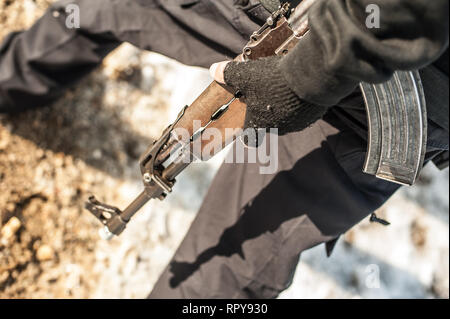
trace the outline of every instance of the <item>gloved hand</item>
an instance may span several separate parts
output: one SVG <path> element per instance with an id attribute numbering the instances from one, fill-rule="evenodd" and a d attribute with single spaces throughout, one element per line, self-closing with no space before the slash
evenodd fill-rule
<path id="1" fill-rule="evenodd" d="M 449 31 L 448 0 L 394 0 L 390 1 L 378 0 L 329 1 L 318 0 L 308 11 L 309 30 L 289 53 L 281 58 L 273 57 L 239 64 L 235 62 L 215 64 L 212 71 L 216 80 L 243 92 L 243 101 L 248 104 L 245 126 L 250 127 L 278 127 L 281 134 L 302 129 L 321 117 L 329 106 L 337 105 L 342 99 L 352 93 L 360 82 L 380 83 L 389 79 L 396 70 L 414 70 L 423 68 L 439 58 L 448 47 Z M 383 14 L 383 22 L 379 28 L 368 28 L 367 23 L 367 4 L 375 4 Z"/>
<path id="2" fill-rule="evenodd" d="M 324 106 L 316 105 L 305 101 L 298 97 L 288 84 L 279 68 L 279 63 L 282 58 L 276 56 L 245 62 L 225 62 L 217 63 L 212 65 L 210 71 L 216 81 L 227 85 L 242 93 L 241 99 L 247 106 L 245 124 L 245 128 L 278 128 L 278 133 L 281 135 L 291 132 L 302 130 L 322 117 L 328 108 Z"/>

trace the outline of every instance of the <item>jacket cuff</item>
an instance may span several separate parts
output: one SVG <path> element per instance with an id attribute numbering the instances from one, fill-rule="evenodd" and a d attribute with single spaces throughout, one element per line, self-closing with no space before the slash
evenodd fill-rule
<path id="1" fill-rule="evenodd" d="M 279 68 L 290 88 L 302 99 L 311 103 L 323 106 L 331 106 L 335 105 L 344 97 L 351 93 L 358 84 L 355 80 L 341 76 L 335 72 L 327 68 L 320 42 L 310 31 L 301 39 L 294 49 L 285 56 L 280 62 Z"/>

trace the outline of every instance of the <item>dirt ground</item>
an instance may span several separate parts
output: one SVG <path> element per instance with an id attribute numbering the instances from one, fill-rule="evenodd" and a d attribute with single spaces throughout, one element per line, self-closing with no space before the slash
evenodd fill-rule
<path id="1" fill-rule="evenodd" d="M 139 105 L 138 101 L 150 92 L 144 93 L 139 86 L 142 82 L 140 75 L 140 52 L 132 50 L 131 59 L 122 67 L 106 61 L 104 66 L 53 106 L 13 116 L 1 116 L 0 121 L 0 201 L 1 223 L 5 227 L 13 216 L 21 223 L 16 227 L 12 227 L 14 234 L 3 240 L 0 247 L 0 297 L 6 298 L 15 297 L 91 297 L 99 279 L 95 272 L 79 270 L 91 268 L 95 263 L 95 252 L 99 239 L 97 232 L 98 224 L 84 209 L 84 201 L 92 192 L 105 201 L 118 202 L 117 189 L 127 173 L 127 167 L 134 168 L 129 174 L 137 176 L 137 158 L 149 143 L 168 122 L 168 117 L 157 110 L 165 110 L 167 102 L 158 98 L 165 92 L 155 82 L 154 87 L 160 94 L 145 100 L 146 106 L 152 109 L 152 121 L 142 126 L 153 125 L 152 129 L 147 129 L 144 135 L 135 130 L 121 114 L 128 105 Z M 0 0 L 0 40 L 10 31 L 24 29 L 41 15 L 51 1 L 12 1 Z M 154 74 L 150 74 L 150 81 L 154 81 Z M 157 115 L 161 119 L 155 124 Z"/>
<path id="2" fill-rule="evenodd" d="M 173 253 L 189 226 L 220 160 L 194 166 L 187 170 L 171 196 L 165 203 L 156 202 L 140 212 L 121 237 L 108 242 L 101 240 L 97 233 L 99 224 L 84 208 L 84 200 L 93 193 L 101 200 L 123 207 L 141 190 L 137 158 L 170 121 L 183 104 L 188 103 L 210 81 L 205 70 L 183 66 L 159 55 L 143 52 L 125 43 L 108 57 L 100 68 L 53 105 L 14 116 L 0 115 L 0 298 L 141 298 L 146 296 Z M 304 255 L 292 287 L 281 297 L 378 297 L 411 297 L 448 298 L 448 169 L 443 173 L 430 169 L 421 179 L 418 186 L 397 194 L 380 212 L 396 225 L 389 231 L 365 222 L 347 234 L 338 246 L 332 258 L 324 259 L 322 246 Z M 32 24 L 52 1 L 42 0 L 0 0 L 0 41 L 8 32 L 24 28 Z M 364 284 L 364 271 L 372 264 L 380 265 L 382 288 L 369 290 Z M 186 88 L 185 83 L 194 83 L 193 88 Z M 393 248 L 386 254 L 386 244 Z M 408 218 L 398 217 L 407 212 Z"/>

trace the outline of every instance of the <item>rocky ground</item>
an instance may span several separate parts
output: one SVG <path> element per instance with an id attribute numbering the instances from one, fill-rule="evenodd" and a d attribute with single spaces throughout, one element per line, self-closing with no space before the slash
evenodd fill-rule
<path id="1" fill-rule="evenodd" d="M 83 207 L 85 199 L 94 192 L 99 199 L 123 207 L 142 189 L 136 160 L 147 146 L 176 115 L 181 106 L 192 101 L 210 80 L 206 70 L 185 66 L 156 54 L 143 52 L 125 43 L 108 57 L 102 67 L 52 106 L 14 116 L 0 115 L 0 298 L 141 298 L 147 295 L 187 230 L 215 171 L 220 164 L 220 156 L 206 163 L 192 165 L 179 180 L 173 192 L 166 201 L 149 203 L 135 218 L 121 237 L 107 242 L 97 237 L 98 223 Z M 400 191 L 378 213 L 393 224 L 386 228 L 365 220 L 341 239 L 332 257 L 327 259 L 322 245 L 304 253 L 292 286 L 279 297 L 284 298 L 421 298 L 449 298 L 448 171 L 440 172 L 430 165 L 425 171 L 417 186 Z M 45 9 L 51 1 L 41 0 L 0 0 L 0 40 L 10 31 L 29 26 Z"/>

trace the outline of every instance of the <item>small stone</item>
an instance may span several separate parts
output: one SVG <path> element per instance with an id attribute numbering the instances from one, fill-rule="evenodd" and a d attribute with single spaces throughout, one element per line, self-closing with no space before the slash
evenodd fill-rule
<path id="1" fill-rule="evenodd" d="M 64 154 L 62 153 L 57 153 L 56 155 L 55 153 L 54 163 L 56 167 L 62 167 L 64 164 Z"/>
<path id="2" fill-rule="evenodd" d="M 1 238 L 2 244 L 5 244 L 10 243 L 15 234 L 21 226 L 21 222 L 20 221 L 17 217 L 14 216 L 9 219 L 9 221 L 2 227 L 1 232 Z"/>
<path id="3" fill-rule="evenodd" d="M 2 150 L 6 149 L 6 148 L 9 143 L 9 139 L 6 138 L 6 136 L 2 136 L 0 139 L 0 150 Z"/>
<path id="4" fill-rule="evenodd" d="M 16 204 L 12 202 L 8 202 L 5 207 L 6 210 L 10 212 L 13 212 L 15 210 L 16 206 Z"/>
<path id="5" fill-rule="evenodd" d="M 92 155 L 94 159 L 101 159 L 102 155 L 102 151 L 99 149 L 97 149 L 93 151 Z"/>
<path id="6" fill-rule="evenodd" d="M 43 158 L 45 154 L 44 150 L 40 149 L 37 149 L 36 152 L 36 157 L 39 159 Z"/>
<path id="7" fill-rule="evenodd" d="M 10 276 L 9 271 L 2 271 L 4 272 L 0 272 L 0 285 L 1 285 L 6 282 L 9 277 Z"/>
<path id="8" fill-rule="evenodd" d="M 53 251 L 52 247 L 51 247 L 47 245 L 41 245 L 43 246 L 39 247 L 36 253 L 36 258 L 40 261 L 45 261 L 53 259 L 54 255 L 54 251 Z"/>

